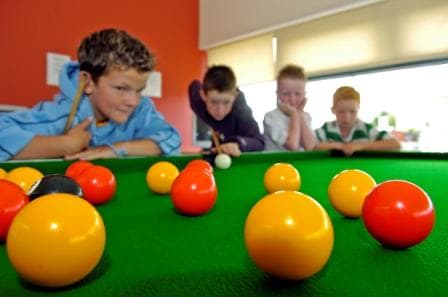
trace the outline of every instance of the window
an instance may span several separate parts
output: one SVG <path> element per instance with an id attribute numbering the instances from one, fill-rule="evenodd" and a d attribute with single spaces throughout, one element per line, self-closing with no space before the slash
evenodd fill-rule
<path id="1" fill-rule="evenodd" d="M 201 148 L 210 148 L 211 146 L 211 133 L 210 129 L 207 124 L 204 123 L 200 118 L 195 115 L 193 115 L 193 145 L 197 146 Z"/>

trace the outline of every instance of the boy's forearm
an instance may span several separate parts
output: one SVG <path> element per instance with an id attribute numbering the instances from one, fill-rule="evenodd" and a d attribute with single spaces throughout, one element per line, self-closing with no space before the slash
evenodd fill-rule
<path id="1" fill-rule="evenodd" d="M 146 139 L 144 140 L 138 140 L 123 142 L 115 143 L 113 144 L 116 149 L 123 149 L 127 151 L 128 155 L 135 156 L 154 156 L 161 155 L 162 151 L 157 143 L 152 140 Z"/>
<path id="2" fill-rule="evenodd" d="M 290 114 L 290 118 L 288 130 L 288 136 L 283 146 L 289 150 L 296 150 L 299 148 L 300 132 L 300 114 L 297 112 Z"/>
<path id="3" fill-rule="evenodd" d="M 300 118 L 300 138 L 301 136 L 300 142 L 302 146 L 303 146 L 305 150 L 310 150 L 314 149 L 315 146 L 317 141 L 313 131 L 307 122 L 304 114 L 303 112 Z"/>
<path id="4" fill-rule="evenodd" d="M 396 150 L 400 149 L 401 146 L 399 141 L 395 139 L 383 139 L 385 140 L 381 140 L 369 142 L 364 145 L 363 149 L 368 150 Z"/>
<path id="5" fill-rule="evenodd" d="M 33 138 L 26 146 L 11 159 L 18 160 L 52 158 L 59 158 L 71 153 L 72 153 L 68 147 L 66 138 L 62 135 L 58 136 L 40 136 L 38 135 Z"/>
<path id="6" fill-rule="evenodd" d="M 317 142 L 314 147 L 315 150 L 323 150 L 338 149 L 342 149 L 342 143 L 338 142 Z"/>

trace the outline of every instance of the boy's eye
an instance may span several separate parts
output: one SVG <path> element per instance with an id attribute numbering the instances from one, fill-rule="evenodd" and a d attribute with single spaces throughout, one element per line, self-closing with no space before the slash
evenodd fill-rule
<path id="1" fill-rule="evenodd" d="M 123 86 L 117 86 L 116 89 L 120 91 L 126 91 L 129 89 L 127 87 Z"/>
<path id="2" fill-rule="evenodd" d="M 230 101 L 216 101 L 212 100 L 211 103 L 214 105 L 223 105 L 225 106 L 230 104 Z"/>

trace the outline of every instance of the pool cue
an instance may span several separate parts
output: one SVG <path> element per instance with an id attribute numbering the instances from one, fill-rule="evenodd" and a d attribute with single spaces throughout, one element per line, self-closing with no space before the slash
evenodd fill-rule
<path id="1" fill-rule="evenodd" d="M 220 147 L 220 143 L 218 135 L 216 131 L 212 128 L 211 127 L 212 139 L 214 144 L 216 148 L 218 154 L 221 154 L 222 152 L 221 148 Z"/>
<path id="2" fill-rule="evenodd" d="M 69 115 L 67 119 L 66 125 L 65 125 L 63 134 L 64 133 L 65 135 L 70 129 L 73 122 L 74 117 L 77 111 L 80 101 L 86 82 L 87 77 L 83 74 L 81 74 L 79 81 L 79 85 L 73 101 Z"/>

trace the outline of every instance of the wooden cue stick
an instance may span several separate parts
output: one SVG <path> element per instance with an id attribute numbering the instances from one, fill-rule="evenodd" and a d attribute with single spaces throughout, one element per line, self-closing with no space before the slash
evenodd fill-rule
<path id="1" fill-rule="evenodd" d="M 220 154 L 222 153 L 222 151 L 220 147 L 220 143 L 219 138 L 215 130 L 213 128 L 211 129 L 213 142 L 217 150 L 217 153 Z"/>
<path id="2" fill-rule="evenodd" d="M 71 108 L 66 124 L 64 128 L 64 134 L 66 134 L 71 127 L 73 122 L 74 117 L 77 111 L 80 101 L 82 93 L 83 93 L 86 82 L 86 75 L 81 74 L 79 82 L 79 85 L 72 104 Z"/>

